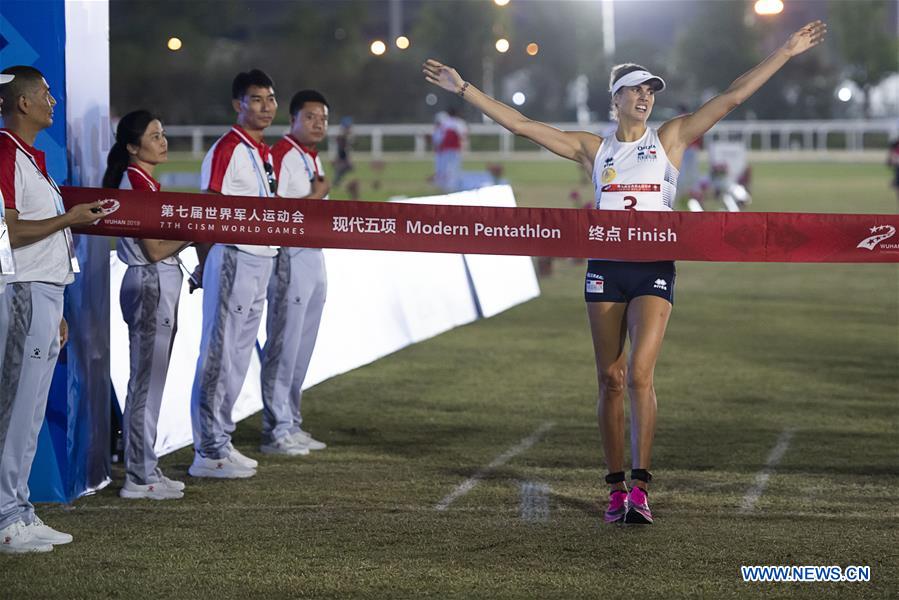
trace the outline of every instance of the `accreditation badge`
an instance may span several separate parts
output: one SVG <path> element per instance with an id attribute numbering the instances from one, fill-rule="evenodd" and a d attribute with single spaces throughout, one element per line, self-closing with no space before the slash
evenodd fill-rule
<path id="1" fill-rule="evenodd" d="M 80 273 L 80 266 L 76 254 L 73 235 L 70 229 L 67 227 L 62 230 L 66 244 L 68 257 L 70 261 L 71 272 L 76 274 Z M 58 215 L 62 215 L 66 212 L 60 190 L 52 179 L 46 177 L 47 181 L 51 184 L 52 190 L 52 198 L 56 207 Z"/>
<path id="2" fill-rule="evenodd" d="M 607 167 L 602 170 L 601 176 L 601 181 L 603 184 L 607 184 L 614 180 L 617 175 L 616 170 L 612 167 Z"/>
<path id="3" fill-rule="evenodd" d="M 64 232 L 67 249 L 70 261 L 71 272 L 76 274 L 80 273 L 80 267 L 78 259 L 76 255 L 73 235 L 69 229 L 65 227 Z"/>
<path id="4" fill-rule="evenodd" d="M 0 274 L 5 275 L 15 275 L 15 264 L 13 252 L 11 246 L 8 229 L 4 216 L 0 215 Z"/>

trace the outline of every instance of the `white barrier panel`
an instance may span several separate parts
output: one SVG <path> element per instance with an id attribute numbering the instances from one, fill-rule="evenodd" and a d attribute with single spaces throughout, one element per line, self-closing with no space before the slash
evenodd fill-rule
<path id="1" fill-rule="evenodd" d="M 461 255 L 326 249 L 324 253 L 328 276 L 328 292 L 319 335 L 303 389 L 329 378 L 378 359 L 411 344 L 421 341 L 475 320 L 477 315 Z"/>
<path id="2" fill-rule="evenodd" d="M 539 286 L 531 258 L 523 256 L 512 256 L 465 254 L 465 260 L 483 317 L 491 317 L 514 306 L 539 296 Z M 406 203 L 478 206 L 517 207 L 511 186 L 499 185 L 479 189 L 438 196 L 399 200 Z"/>
<path id="3" fill-rule="evenodd" d="M 531 259 L 526 257 L 325 249 L 324 253 L 328 280 L 328 294 L 317 343 L 303 389 L 368 363 L 398 350 L 477 319 L 476 299 L 487 317 L 540 295 Z M 186 283 L 182 289 L 177 333 L 159 419 L 156 449 L 159 456 L 191 444 L 190 395 L 199 348 L 202 316 L 202 290 L 188 295 Z M 123 411 L 130 369 L 127 325 L 123 323 L 118 297 L 125 266 L 111 253 L 111 367 L 113 384 Z M 404 201 L 424 203 L 499 206 L 515 206 L 514 194 L 509 186 L 496 186 L 475 191 Z M 254 353 L 244 387 L 232 413 L 235 422 L 262 409 L 259 356 Z M 181 257 L 189 271 L 196 265 L 195 253 L 188 249 Z M 265 314 L 259 332 L 259 346 L 265 343 Z"/>

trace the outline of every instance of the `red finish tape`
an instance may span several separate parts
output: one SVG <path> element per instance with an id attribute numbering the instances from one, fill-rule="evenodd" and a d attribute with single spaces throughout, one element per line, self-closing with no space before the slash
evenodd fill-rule
<path id="1" fill-rule="evenodd" d="M 135 191 L 63 187 L 66 206 L 110 198 L 121 202 L 118 210 L 95 225 L 77 229 L 79 233 L 216 243 L 428 252 L 598 258 L 640 261 L 673 260 L 755 262 L 828 262 L 899 263 L 899 215 L 858 215 L 842 214 L 606 211 L 585 209 L 509 208 L 225 196 L 208 194 Z"/>

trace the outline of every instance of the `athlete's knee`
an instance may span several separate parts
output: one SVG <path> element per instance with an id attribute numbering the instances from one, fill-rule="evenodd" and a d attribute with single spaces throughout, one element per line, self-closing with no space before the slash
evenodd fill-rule
<path id="1" fill-rule="evenodd" d="M 627 380 L 628 389 L 642 391 L 653 389 L 653 378 L 654 368 L 637 365 L 633 365 L 628 369 Z"/>
<path id="2" fill-rule="evenodd" d="M 624 391 L 627 377 L 626 368 L 614 364 L 613 366 L 599 369 L 599 378 L 601 391 L 615 393 Z"/>

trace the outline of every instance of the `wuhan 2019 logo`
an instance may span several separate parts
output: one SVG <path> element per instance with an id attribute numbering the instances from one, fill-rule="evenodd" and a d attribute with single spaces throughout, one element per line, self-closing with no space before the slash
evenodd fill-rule
<path id="1" fill-rule="evenodd" d="M 892 237 L 896 232 L 896 228 L 888 225 L 875 226 L 870 228 L 871 235 L 863 240 L 858 244 L 857 248 L 863 248 L 869 250 L 873 250 L 884 241 Z M 899 244 L 886 244 L 879 247 L 882 249 L 895 249 L 899 248 Z"/>

